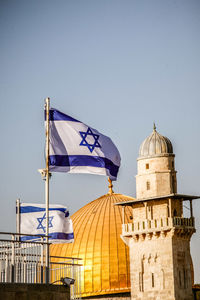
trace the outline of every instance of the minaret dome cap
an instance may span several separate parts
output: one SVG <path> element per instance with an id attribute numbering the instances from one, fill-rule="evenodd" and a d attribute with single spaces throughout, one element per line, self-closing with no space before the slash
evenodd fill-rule
<path id="1" fill-rule="evenodd" d="M 153 131 L 150 136 L 147 137 L 143 142 L 140 147 L 139 153 L 139 157 L 148 157 L 160 155 L 169 154 L 173 154 L 173 147 L 171 142 L 167 137 L 163 136 L 157 132 L 156 127 L 154 122 Z"/>

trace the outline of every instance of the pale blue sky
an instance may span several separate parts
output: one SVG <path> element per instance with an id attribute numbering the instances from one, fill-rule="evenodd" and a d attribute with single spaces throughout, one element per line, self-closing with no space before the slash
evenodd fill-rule
<path id="1" fill-rule="evenodd" d="M 0 150 L 1 164 L 0 182 L 1 216 L 0 221 L 1 231 L 15 231 L 15 201 L 18 196 L 25 202 L 44 202 L 44 185 L 36 169 L 44 167 L 44 141 L 43 106 L 45 97 L 50 97 L 52 106 L 82 121 L 112 138 L 121 153 L 122 161 L 118 179 L 114 186 L 114 191 L 135 197 L 135 176 L 137 172 L 136 162 L 140 144 L 151 132 L 155 120 L 158 132 L 166 136 L 172 141 L 175 153 L 179 193 L 200 194 L 199 184 L 200 180 L 199 172 L 200 166 L 199 152 L 200 146 L 199 134 L 200 88 L 200 2 L 192 0 L 188 1 L 140 0 L 63 1 L 39 0 L 20 1 L 0 0 L 0 79 L 1 145 Z M 107 192 L 107 177 L 90 175 L 55 174 L 51 181 L 51 203 L 67 204 L 72 214 L 82 206 Z M 200 226 L 200 201 L 196 200 L 194 204 L 197 232 L 192 239 L 191 246 L 195 269 L 195 280 L 200 282 L 199 242 Z"/>

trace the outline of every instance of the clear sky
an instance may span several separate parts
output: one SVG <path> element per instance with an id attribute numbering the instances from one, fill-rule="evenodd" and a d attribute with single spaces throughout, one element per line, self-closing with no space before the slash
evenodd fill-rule
<path id="1" fill-rule="evenodd" d="M 137 172 L 137 160 L 139 147 L 142 142 L 152 131 L 155 120 L 158 132 L 170 139 L 173 145 L 176 156 L 176 165 L 179 193 L 200 195 L 200 141 L 199 137 L 200 111 L 200 4 L 198 0 L 185 1 L 143 0 L 90 0 L 62 0 L 56 1 L 42 0 L 0 0 L 0 110 L 1 114 L 0 127 L 1 138 L 0 151 L 0 198 L 1 202 L 0 223 L 1 231 L 15 231 L 15 201 L 19 196 L 22 202 L 44 203 L 44 183 L 36 169 L 44 167 L 44 149 L 45 141 L 43 115 L 44 98 L 50 97 L 52 106 L 82 121 L 106 135 L 110 136 L 120 151 L 122 162 L 117 182 L 114 183 L 114 191 L 135 197 L 135 176 Z M 105 176 L 66 174 L 54 174 L 51 180 L 51 194 L 50 203 L 66 204 L 72 213 L 87 203 L 106 193 L 108 184 Z M 197 233 L 192 237 L 191 248 L 195 271 L 195 281 L 200 283 L 200 261 L 199 257 L 200 241 L 200 200 L 195 200 L 194 205 Z"/>

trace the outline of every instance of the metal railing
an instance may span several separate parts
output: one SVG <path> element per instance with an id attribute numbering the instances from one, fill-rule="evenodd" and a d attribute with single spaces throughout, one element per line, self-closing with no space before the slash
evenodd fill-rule
<path id="1" fill-rule="evenodd" d="M 51 256 L 50 265 L 50 281 L 53 283 L 60 283 L 60 279 L 63 278 L 70 278 L 75 279 L 75 283 L 71 285 L 71 298 L 74 299 L 80 299 L 81 297 L 81 265 L 82 259 L 77 258 L 65 257 L 55 256 Z"/>
<path id="2" fill-rule="evenodd" d="M 40 236 L 33 236 L 35 240 L 31 241 L 20 241 L 19 234 L 10 233 L 4 232 L 6 233 L 0 232 L 0 236 L 5 236 L 5 238 L 0 240 L 0 282 L 31 283 L 43 283 L 46 279 L 48 282 L 48 278 L 46 277 L 45 258 L 45 248 L 50 245 L 44 242 L 44 237 Z M 22 237 L 27 236 L 21 234 Z"/>
<path id="3" fill-rule="evenodd" d="M 63 257 L 54 256 L 46 257 L 46 247 L 50 247 L 50 243 L 45 243 L 45 236 L 35 235 L 28 235 L 29 236 L 35 237 L 33 241 L 20 241 L 19 235 L 20 236 L 26 237 L 27 235 L 21 234 L 2 232 L 0 232 L 0 237 L 5 237 L 0 239 L 0 282 L 3 283 L 39 283 L 62 284 L 61 278 L 69 278 L 74 279 L 74 284 L 71 284 L 71 298 L 78 299 L 81 297 L 81 260 L 77 258 Z M 46 269 L 46 259 L 49 259 L 50 268 Z"/>

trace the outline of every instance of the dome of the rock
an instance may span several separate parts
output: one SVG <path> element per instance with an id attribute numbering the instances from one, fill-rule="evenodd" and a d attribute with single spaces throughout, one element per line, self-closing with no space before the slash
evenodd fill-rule
<path id="1" fill-rule="evenodd" d="M 119 194 L 113 193 L 111 189 L 109 193 L 87 204 L 71 216 L 73 222 L 74 232 L 74 243 L 68 244 L 57 244 L 51 245 L 50 253 L 53 256 L 72 257 L 81 258 L 83 266 L 81 272 L 81 297 L 88 297 L 100 295 L 126 293 L 130 292 L 130 276 L 129 249 L 123 242 L 120 237 L 122 229 L 122 213 L 120 207 L 113 204 L 117 203 L 132 200 L 133 198 Z M 125 217 L 126 222 L 130 221 L 131 212 L 131 208 L 126 208 Z"/>

